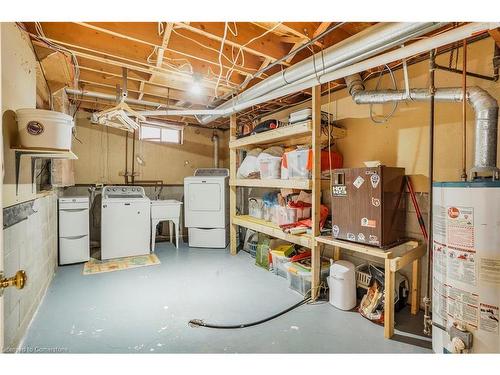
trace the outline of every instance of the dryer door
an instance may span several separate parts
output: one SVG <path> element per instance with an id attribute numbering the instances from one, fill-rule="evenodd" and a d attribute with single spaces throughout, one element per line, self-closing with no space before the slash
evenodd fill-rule
<path id="1" fill-rule="evenodd" d="M 185 181 L 185 221 L 186 227 L 211 228 L 221 228 L 225 227 L 224 212 L 223 187 L 220 180 L 200 179 L 199 180 L 189 181 Z"/>

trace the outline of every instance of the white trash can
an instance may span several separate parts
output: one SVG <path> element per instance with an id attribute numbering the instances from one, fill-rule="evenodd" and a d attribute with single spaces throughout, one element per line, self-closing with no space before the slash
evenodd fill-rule
<path id="1" fill-rule="evenodd" d="M 354 264 L 350 262 L 342 260 L 339 260 L 331 265 L 330 270 L 330 275 L 328 279 L 329 289 L 329 301 L 333 306 L 342 310 L 350 310 L 356 306 L 356 291 L 355 268 Z"/>
<path id="2" fill-rule="evenodd" d="M 72 117 L 66 114 L 50 110 L 34 109 L 20 109 L 16 111 L 16 115 L 21 146 L 29 148 L 47 148 L 54 149 L 71 150 L 72 136 L 72 130 L 74 126 L 74 122 Z"/>

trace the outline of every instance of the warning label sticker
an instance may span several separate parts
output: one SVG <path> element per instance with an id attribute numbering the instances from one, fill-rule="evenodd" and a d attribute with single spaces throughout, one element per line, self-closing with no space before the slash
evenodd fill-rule
<path id="1" fill-rule="evenodd" d="M 437 205 L 433 207 L 433 236 L 435 240 L 442 242 L 446 242 L 446 216 L 447 218 L 446 209 L 444 206 Z"/>
<path id="2" fill-rule="evenodd" d="M 499 307 L 487 304 L 480 303 L 480 329 L 484 331 L 499 334 Z"/>
<path id="3" fill-rule="evenodd" d="M 446 250 L 446 261 L 447 277 L 453 280 L 472 285 L 476 285 L 476 272 L 475 251 L 465 251 L 453 248 L 448 247 Z"/>
<path id="4" fill-rule="evenodd" d="M 456 247 L 468 250 L 474 250 L 474 212 L 472 207 L 459 207 L 451 206 L 447 208 L 446 228 L 447 238 L 447 244 L 450 246 Z"/>
<path id="5" fill-rule="evenodd" d="M 480 261 L 480 272 L 479 270 L 481 280 L 487 282 L 491 283 L 500 284 L 500 259 L 493 259 L 481 258 Z"/>
<path id="6" fill-rule="evenodd" d="M 445 285 L 447 293 L 447 315 L 452 318 L 470 324 L 473 328 L 478 328 L 478 314 L 479 306 L 478 295 L 458 289 L 449 285 Z"/>
<path id="7" fill-rule="evenodd" d="M 445 286 L 438 280 L 434 277 L 433 286 L 433 312 L 445 321 L 447 320 L 447 292 Z"/>
<path id="8" fill-rule="evenodd" d="M 438 242 L 434 241 L 433 248 L 433 264 L 434 274 L 444 275 L 442 276 L 445 277 L 446 271 L 446 257 L 447 249 L 445 245 L 437 243 Z"/>

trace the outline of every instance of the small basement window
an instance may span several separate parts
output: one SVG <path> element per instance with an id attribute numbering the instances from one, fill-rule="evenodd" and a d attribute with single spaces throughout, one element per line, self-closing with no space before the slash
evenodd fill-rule
<path id="1" fill-rule="evenodd" d="M 183 131 L 182 127 L 163 127 L 147 124 L 149 125 L 141 125 L 140 130 L 139 139 L 141 140 L 154 142 L 165 143 L 183 144 Z"/>

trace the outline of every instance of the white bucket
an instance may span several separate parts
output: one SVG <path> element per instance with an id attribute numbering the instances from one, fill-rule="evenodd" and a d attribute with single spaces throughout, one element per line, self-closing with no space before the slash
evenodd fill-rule
<path id="1" fill-rule="evenodd" d="M 75 125 L 72 117 L 63 113 L 48 110 L 36 109 L 20 109 L 16 111 L 16 115 L 21 146 L 28 148 L 45 148 L 67 150 L 71 150 L 72 134 L 72 129 Z"/>

